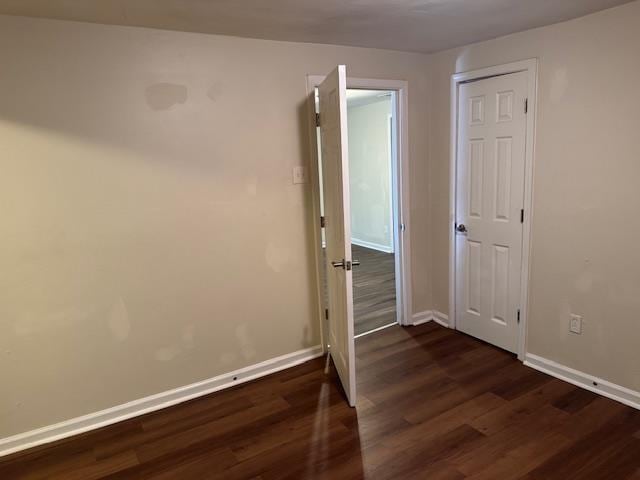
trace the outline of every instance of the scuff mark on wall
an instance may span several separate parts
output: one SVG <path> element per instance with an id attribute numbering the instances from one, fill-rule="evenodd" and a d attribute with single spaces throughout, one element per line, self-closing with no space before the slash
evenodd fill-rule
<path id="1" fill-rule="evenodd" d="M 66 309 L 51 312 L 47 311 L 31 311 L 23 312 L 14 325 L 14 331 L 17 336 L 25 336 L 48 331 L 72 327 L 76 325 L 84 323 L 96 313 L 94 309 L 81 309 L 75 306 L 72 306 Z"/>
<path id="2" fill-rule="evenodd" d="M 192 350 L 195 346 L 195 329 L 194 325 L 188 325 L 183 329 L 181 337 L 181 344 L 165 346 L 155 351 L 154 356 L 155 359 L 162 362 L 167 362 L 172 360 L 182 353 L 185 350 Z"/>
<path id="3" fill-rule="evenodd" d="M 265 255 L 266 262 L 269 267 L 276 272 L 282 272 L 289 261 L 289 252 L 283 243 L 278 243 L 271 240 L 267 245 Z"/>
<path id="4" fill-rule="evenodd" d="M 183 330 L 182 338 L 183 344 L 186 349 L 192 349 L 195 345 L 195 328 L 193 325 L 189 325 Z"/>
<path id="5" fill-rule="evenodd" d="M 223 92 L 222 86 L 221 86 L 220 82 L 214 82 L 208 90 L 207 95 L 212 102 L 216 102 L 219 97 Z"/>
<path id="6" fill-rule="evenodd" d="M 224 353 L 220 356 L 220 363 L 223 365 L 228 365 L 234 363 L 236 360 L 236 355 L 232 353 L 228 352 Z"/>
<path id="7" fill-rule="evenodd" d="M 565 67 L 561 67 L 556 70 L 553 75 L 550 88 L 550 96 L 551 102 L 556 103 L 560 102 L 566 94 L 569 85 L 568 72 Z"/>
<path id="8" fill-rule="evenodd" d="M 155 359 L 162 362 L 167 362 L 173 360 L 181 351 L 180 347 L 176 346 L 167 346 L 169 347 L 164 347 L 157 350 L 154 355 Z"/>
<path id="9" fill-rule="evenodd" d="M 246 191 L 249 196 L 256 196 L 257 194 L 258 181 L 257 177 L 253 176 L 249 181 L 246 186 Z"/>
<path id="10" fill-rule="evenodd" d="M 183 104 L 186 102 L 188 95 L 187 87 L 183 85 L 168 83 L 157 83 L 146 88 L 145 95 L 148 106 L 152 109 L 157 111 L 168 110 L 178 104 Z"/>
<path id="11" fill-rule="evenodd" d="M 586 267 L 578 276 L 576 280 L 575 285 L 576 292 L 583 294 L 589 294 L 593 289 L 594 280 L 594 276 Z M 588 266 L 589 261 L 585 259 L 585 264 Z"/>
<path id="12" fill-rule="evenodd" d="M 120 296 L 116 301 L 111 308 L 108 319 L 108 325 L 115 339 L 121 342 L 127 339 L 129 336 L 131 328 L 126 307 L 122 298 Z"/>
<path id="13" fill-rule="evenodd" d="M 253 359 L 256 355 L 256 351 L 253 345 L 249 336 L 248 327 L 245 323 L 237 326 L 235 330 L 236 336 L 239 342 L 240 348 L 242 355 L 245 359 Z"/>

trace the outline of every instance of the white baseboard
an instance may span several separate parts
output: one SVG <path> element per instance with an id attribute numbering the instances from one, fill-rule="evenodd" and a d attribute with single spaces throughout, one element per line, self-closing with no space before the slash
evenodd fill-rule
<path id="1" fill-rule="evenodd" d="M 441 325 L 445 327 L 450 328 L 450 325 L 448 315 L 438 311 L 434 310 L 433 313 L 433 320 Z"/>
<path id="2" fill-rule="evenodd" d="M 439 324 L 448 328 L 449 328 L 448 316 L 441 312 L 434 310 L 426 310 L 428 311 L 419 312 L 412 315 L 412 323 L 411 325 L 415 326 L 432 321 L 434 321 Z"/>
<path id="3" fill-rule="evenodd" d="M 233 386 L 292 367 L 323 355 L 323 350 L 320 345 L 281 356 L 231 372 L 202 381 L 160 393 L 86 415 L 9 437 L 0 440 L 0 457 L 40 445 L 52 442 L 165 408 Z"/>
<path id="4" fill-rule="evenodd" d="M 351 242 L 352 244 L 379 251 L 386 253 L 393 253 L 393 247 L 386 245 L 379 244 L 358 239 L 352 237 Z"/>
<path id="5" fill-rule="evenodd" d="M 532 368 L 593 392 L 609 398 L 636 409 L 640 409 L 640 392 L 635 391 L 563 365 L 556 362 L 533 354 L 527 353 L 525 356 L 524 364 Z"/>
<path id="6" fill-rule="evenodd" d="M 356 335 L 353 337 L 356 339 L 373 334 L 391 327 L 397 326 L 400 325 L 396 322 L 391 323 L 374 329 L 369 331 L 364 332 Z"/>
<path id="7" fill-rule="evenodd" d="M 429 310 L 421 312 L 413 313 L 412 317 L 412 321 L 411 325 L 414 326 L 420 325 L 429 322 L 433 320 L 433 311 Z"/>

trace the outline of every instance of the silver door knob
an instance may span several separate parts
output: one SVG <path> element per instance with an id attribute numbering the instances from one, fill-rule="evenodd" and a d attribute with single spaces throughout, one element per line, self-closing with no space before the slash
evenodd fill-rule
<path id="1" fill-rule="evenodd" d="M 460 224 L 456 226 L 456 231 L 460 233 L 466 233 L 467 231 L 467 229 L 465 225 L 464 224 Z"/>

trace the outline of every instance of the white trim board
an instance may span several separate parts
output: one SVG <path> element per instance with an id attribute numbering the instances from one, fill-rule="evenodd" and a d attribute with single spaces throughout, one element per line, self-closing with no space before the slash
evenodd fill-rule
<path id="1" fill-rule="evenodd" d="M 428 322 L 433 321 L 447 328 L 450 328 L 449 320 L 447 315 L 443 313 L 436 310 L 426 310 L 428 311 L 419 312 L 412 315 L 412 326 L 420 325 Z"/>
<path id="2" fill-rule="evenodd" d="M 433 313 L 433 320 L 443 326 L 449 328 L 451 328 L 448 315 L 438 311 L 434 310 Z"/>
<path id="3" fill-rule="evenodd" d="M 355 245 L 363 247 L 386 253 L 394 253 L 393 248 L 389 246 L 366 241 L 355 238 L 352 237 L 351 242 L 354 246 Z"/>
<path id="4" fill-rule="evenodd" d="M 0 440 L 0 457 L 37 446 L 66 438 L 165 408 L 265 376 L 300 364 L 323 355 L 323 347 L 319 345 L 274 358 L 241 369 L 188 385 L 156 394 L 103 410 L 9 437 Z"/>
<path id="5" fill-rule="evenodd" d="M 527 353 L 525 357 L 524 364 L 532 368 L 567 382 L 593 392 L 614 400 L 636 409 L 640 409 L 640 392 L 635 391 L 580 371 L 571 368 L 556 362 L 533 354 Z"/>
<path id="6" fill-rule="evenodd" d="M 396 322 L 394 322 L 380 327 L 378 327 L 372 330 L 355 335 L 354 338 L 356 339 L 372 334 L 376 333 L 391 327 L 397 326 L 399 324 Z"/>
<path id="7" fill-rule="evenodd" d="M 421 312 L 413 313 L 412 317 L 412 321 L 411 325 L 416 326 L 429 322 L 433 320 L 433 311 L 429 310 L 426 311 Z"/>
<path id="8" fill-rule="evenodd" d="M 531 249 L 530 244 L 533 213 L 533 187 L 535 152 L 535 139 L 536 127 L 538 62 L 536 58 L 506 64 L 494 66 L 466 72 L 456 73 L 451 77 L 450 122 L 450 203 L 449 230 L 449 309 L 450 319 L 448 323 L 454 329 L 456 325 L 456 272 L 455 239 L 457 184 L 456 179 L 458 120 L 458 108 L 459 86 L 463 83 L 501 75 L 526 71 L 528 78 L 527 94 L 528 106 L 526 132 L 524 210 L 521 281 L 520 302 L 520 314 L 519 335 L 517 353 L 519 360 L 524 361 L 526 353 L 526 341 L 528 310 L 528 290 Z"/>

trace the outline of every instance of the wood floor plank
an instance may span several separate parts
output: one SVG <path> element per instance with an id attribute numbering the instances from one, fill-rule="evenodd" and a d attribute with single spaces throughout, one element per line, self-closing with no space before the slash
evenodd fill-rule
<path id="1" fill-rule="evenodd" d="M 186 429 L 178 431 L 144 443 L 136 448 L 137 455 L 143 463 L 169 455 L 176 451 L 187 449 L 193 450 L 199 446 L 206 448 L 214 448 L 226 444 L 228 437 L 235 435 L 243 435 L 245 430 L 260 420 L 274 413 L 286 411 L 290 406 L 284 399 L 279 398 L 272 401 L 263 403 L 252 407 L 242 412 L 238 412 L 194 427 L 190 425 Z"/>
<path id="2" fill-rule="evenodd" d="M 534 436 L 511 450 L 502 454 L 499 459 L 491 462 L 489 468 L 482 468 L 477 466 L 465 477 L 470 480 L 516 480 L 533 470 L 553 456 L 560 450 L 566 447 L 571 442 L 566 437 L 556 432 L 548 433 L 550 434 Z"/>
<path id="3" fill-rule="evenodd" d="M 431 323 L 409 328 L 391 327 L 356 341 L 359 398 L 356 410 L 347 406 L 334 369 L 325 374 L 325 360 L 321 358 L 271 376 L 85 434 L 0 459 L 0 480 L 48 479 L 277 480 L 287 479 L 376 480 L 394 479 L 469 480 L 640 480 L 640 412 L 525 367 L 510 354 L 455 331 Z"/>
<path id="4" fill-rule="evenodd" d="M 553 402 L 554 406 L 570 413 L 574 413 L 580 411 L 596 399 L 598 395 L 592 392 L 580 388 L 576 388 Z"/>
<path id="5" fill-rule="evenodd" d="M 396 322 L 396 293 L 395 270 L 395 258 L 393 253 L 387 253 L 352 244 L 352 257 L 360 261 L 360 265 L 353 269 L 353 285 L 355 333 L 360 334 Z"/>
<path id="6" fill-rule="evenodd" d="M 468 476 L 493 466 L 502 458 L 532 438 L 536 438 L 547 435 L 564 423 L 569 415 L 547 404 L 540 409 L 536 415 L 530 415 L 508 425 L 497 433 L 491 434 L 484 432 L 486 437 L 471 449 L 461 449 L 452 456 L 451 462 L 462 472 Z"/>
<path id="7" fill-rule="evenodd" d="M 512 427 L 522 422 L 525 422 L 537 416 L 539 409 L 550 407 L 549 400 L 554 400 L 557 396 L 562 395 L 575 387 L 555 379 L 549 379 L 547 383 L 536 390 L 513 401 L 508 401 L 503 406 L 480 417 L 472 421 L 471 424 L 480 431 L 487 435 L 494 435 L 506 428 Z M 566 413 L 554 407 L 554 410 L 548 410 L 549 413 L 555 416 L 556 411 Z"/>
<path id="8" fill-rule="evenodd" d="M 92 480 L 103 479 L 113 473 L 139 465 L 139 462 L 135 452 L 127 451 L 103 460 L 97 460 L 91 463 L 75 468 L 69 468 L 55 474 L 47 474 L 44 478 L 52 480 Z"/>
<path id="9" fill-rule="evenodd" d="M 640 441 L 633 437 L 632 433 L 640 426 L 640 412 L 634 411 L 625 411 L 614 419 L 580 440 L 571 444 L 556 454 L 546 462 L 529 473 L 526 478 L 540 480 L 550 480 L 559 479 L 574 480 L 587 478 L 592 479 L 614 479 L 627 477 L 637 471 L 640 453 Z"/>
<path id="10" fill-rule="evenodd" d="M 464 424 L 435 438 L 421 441 L 408 445 L 392 460 L 380 466 L 374 473 L 374 478 L 388 479 L 403 478 L 411 478 L 420 471 L 444 461 L 455 453 L 461 448 L 471 448 L 485 437 L 479 432 L 468 425 Z"/>
<path id="11" fill-rule="evenodd" d="M 103 478 L 113 480 L 137 478 L 152 479 L 156 480 L 165 479 L 192 478 L 207 478 L 215 473 L 224 471 L 237 463 L 237 459 L 229 449 L 224 447 L 197 453 L 185 451 L 178 452 L 174 455 L 164 457 L 152 462 L 140 463 L 134 466 L 122 469 Z"/>
<path id="12" fill-rule="evenodd" d="M 360 261 L 360 265 L 354 268 L 352 277 L 354 306 L 354 330 L 356 335 L 362 334 L 397 322 L 396 304 L 395 253 L 387 253 L 356 245 L 352 245 L 352 259 Z M 326 298 L 327 292 L 325 267 L 321 269 L 321 276 Z M 323 248 L 323 264 L 327 265 L 326 252 Z"/>

